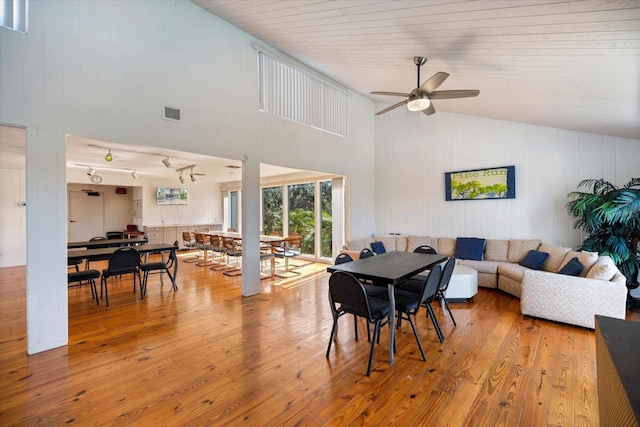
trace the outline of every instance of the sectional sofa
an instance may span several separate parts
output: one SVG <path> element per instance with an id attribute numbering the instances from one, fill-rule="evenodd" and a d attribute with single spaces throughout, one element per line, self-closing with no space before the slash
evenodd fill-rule
<path id="1" fill-rule="evenodd" d="M 377 235 L 370 237 L 348 240 L 342 251 L 357 259 L 361 250 L 365 247 L 371 249 L 372 242 L 382 242 L 385 251 L 412 251 L 420 245 L 432 246 L 439 254 L 456 257 L 458 263 L 478 270 L 478 286 L 499 289 L 521 299 L 521 310 L 523 314 L 594 329 L 594 314 L 624 319 L 626 314 L 626 303 L 627 295 L 626 280 L 608 256 L 600 256 L 596 253 L 574 251 L 570 248 L 542 243 L 540 239 L 511 239 L 507 240 L 454 238 L 406 235 Z M 469 240 L 482 241 L 480 252 L 466 259 L 462 246 L 467 244 Z M 558 271 L 568 272 L 575 265 L 582 266 L 581 270 L 575 275 L 562 274 Z M 531 259 L 547 256 L 542 263 L 531 268 Z"/>

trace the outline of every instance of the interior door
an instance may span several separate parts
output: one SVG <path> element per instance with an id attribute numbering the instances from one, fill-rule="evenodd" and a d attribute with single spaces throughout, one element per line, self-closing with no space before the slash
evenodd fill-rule
<path id="1" fill-rule="evenodd" d="M 104 197 L 102 193 L 97 192 L 69 191 L 68 234 L 68 241 L 86 241 L 95 236 L 102 236 L 105 234 L 104 229 Z"/>

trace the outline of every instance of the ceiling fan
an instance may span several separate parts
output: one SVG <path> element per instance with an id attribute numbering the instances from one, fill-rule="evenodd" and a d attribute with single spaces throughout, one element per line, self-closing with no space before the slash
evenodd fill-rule
<path id="1" fill-rule="evenodd" d="M 479 90 L 456 90 L 434 91 L 448 78 L 449 74 L 444 72 L 438 72 L 430 78 L 420 85 L 420 67 L 427 62 L 427 58 L 417 56 L 413 58 L 414 63 L 417 67 L 417 87 L 409 93 L 375 91 L 370 93 L 373 95 L 380 95 L 404 97 L 408 98 L 400 102 L 378 112 L 376 115 L 380 115 L 406 104 L 410 111 L 421 111 L 426 115 L 431 115 L 435 113 L 435 109 L 431 100 L 440 99 L 450 99 L 457 98 L 474 97 L 479 94 Z"/>

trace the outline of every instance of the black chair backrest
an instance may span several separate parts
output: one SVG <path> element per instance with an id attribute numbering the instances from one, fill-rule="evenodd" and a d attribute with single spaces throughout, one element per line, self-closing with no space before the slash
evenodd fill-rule
<path id="1" fill-rule="evenodd" d="M 366 292 L 362 284 L 356 277 L 349 273 L 343 272 L 334 272 L 329 279 L 329 293 L 332 302 L 340 304 L 343 311 L 357 315 L 372 320 L 371 313 Z"/>
<path id="2" fill-rule="evenodd" d="M 109 259 L 108 268 L 109 274 L 114 275 L 132 273 L 138 272 L 140 265 L 140 254 L 138 250 L 133 247 L 122 247 L 113 252 Z"/>
<path id="3" fill-rule="evenodd" d="M 437 254 L 437 251 L 432 247 L 427 245 L 423 245 L 414 249 L 413 253 L 433 254 Z"/>
<path id="4" fill-rule="evenodd" d="M 361 259 L 373 256 L 375 255 L 373 251 L 371 249 L 365 248 L 361 250 L 360 255 L 360 259 Z"/>
<path id="5" fill-rule="evenodd" d="M 439 288 L 442 293 L 447 289 L 449 283 L 455 266 L 456 258 L 450 257 L 446 263 L 443 269 L 442 275 Z"/>
<path id="6" fill-rule="evenodd" d="M 353 261 L 353 258 L 348 254 L 344 253 L 340 253 L 336 258 L 335 263 L 335 265 L 337 265 Z"/>
<path id="7" fill-rule="evenodd" d="M 432 301 L 436 295 L 439 288 L 442 275 L 442 268 L 440 264 L 438 264 L 431 269 L 431 270 L 425 281 L 425 286 L 424 286 L 420 301 L 421 303 L 427 301 Z"/>

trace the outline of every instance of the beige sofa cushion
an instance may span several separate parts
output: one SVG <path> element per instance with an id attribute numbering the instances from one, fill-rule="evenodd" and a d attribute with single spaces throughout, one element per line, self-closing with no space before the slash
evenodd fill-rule
<path id="1" fill-rule="evenodd" d="M 383 243 L 386 252 L 395 251 L 396 251 L 396 240 L 395 235 L 378 235 L 374 236 L 374 241 L 379 241 Z M 371 249 L 370 245 L 368 249 Z"/>
<path id="2" fill-rule="evenodd" d="M 427 245 L 433 247 L 438 252 L 438 239 L 427 236 L 419 236 L 409 235 L 407 241 L 407 245 L 406 252 L 412 252 L 418 247 L 423 245 Z"/>
<path id="3" fill-rule="evenodd" d="M 525 271 L 530 270 L 526 267 L 522 266 L 518 264 L 506 263 L 501 263 L 498 267 L 498 271 L 499 275 L 507 277 L 519 283 L 521 283 Z"/>
<path id="4" fill-rule="evenodd" d="M 365 248 L 370 249 L 371 249 L 370 244 L 370 243 L 374 241 L 372 238 L 358 238 L 360 239 L 347 240 L 346 245 L 347 249 L 353 251 L 360 251 Z"/>
<path id="5" fill-rule="evenodd" d="M 579 273 L 579 277 L 585 277 L 590 269 L 596 263 L 598 259 L 598 253 L 594 252 L 589 252 L 581 251 L 579 252 L 575 251 L 571 251 L 566 254 L 565 258 L 561 264 L 558 271 L 568 263 L 572 258 L 576 257 L 583 266 L 583 270 Z"/>
<path id="6" fill-rule="evenodd" d="M 585 277 L 587 278 L 610 281 L 619 271 L 615 265 L 610 257 L 606 256 L 600 256 L 597 261 L 588 271 Z"/>
<path id="7" fill-rule="evenodd" d="M 545 261 L 542 266 L 542 271 L 554 272 L 558 272 L 563 261 L 567 253 L 571 251 L 571 248 L 563 247 L 542 243 L 538 249 L 538 251 L 548 253 L 549 255 Z"/>
<path id="8" fill-rule="evenodd" d="M 402 251 L 406 252 L 407 250 L 407 243 L 408 239 L 407 236 L 402 236 L 396 235 L 395 238 L 396 246 L 396 250 L 398 251 Z"/>
<path id="9" fill-rule="evenodd" d="M 499 240 L 487 239 L 485 243 L 484 254 L 484 260 L 491 261 L 499 261 L 506 262 L 509 246 L 509 240 Z"/>
<path id="10" fill-rule="evenodd" d="M 450 257 L 454 255 L 455 252 L 456 240 L 455 238 L 439 238 L 437 248 L 438 254 L 448 256 Z"/>
<path id="11" fill-rule="evenodd" d="M 518 263 L 523 260 L 530 250 L 537 250 L 540 245 L 541 241 L 540 239 L 521 240 L 517 239 L 510 239 L 509 242 L 509 248 L 508 252 L 507 261 L 511 263 Z"/>
<path id="12" fill-rule="evenodd" d="M 458 264 L 467 266 L 476 270 L 480 273 L 484 273 L 497 274 L 498 268 L 503 262 L 495 261 L 491 261 L 463 260 L 459 260 Z"/>

